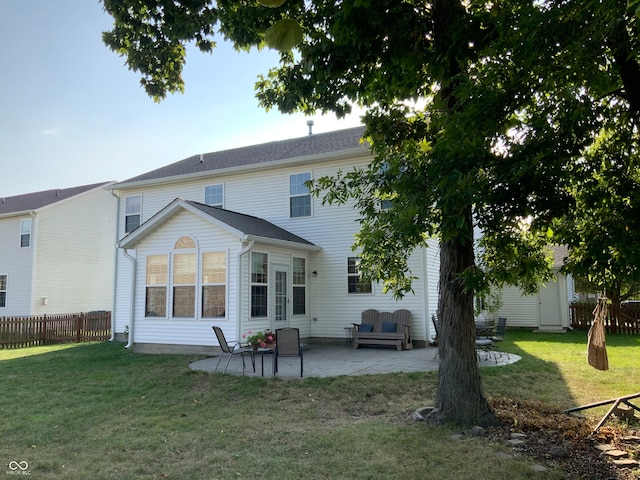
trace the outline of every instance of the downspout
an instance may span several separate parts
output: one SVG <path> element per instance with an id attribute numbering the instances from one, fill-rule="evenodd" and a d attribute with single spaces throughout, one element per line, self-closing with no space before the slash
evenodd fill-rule
<path id="1" fill-rule="evenodd" d="M 131 298 L 130 307 L 129 329 L 128 334 L 128 342 L 125 348 L 130 349 L 133 345 L 134 328 L 135 310 L 135 292 L 136 284 L 137 264 L 137 260 L 128 253 L 126 249 L 122 249 L 123 254 L 131 261 L 132 265 L 132 274 L 131 283 L 130 300 Z"/>
<path id="2" fill-rule="evenodd" d="M 120 195 L 111 190 L 112 195 L 117 198 L 116 219 L 115 244 L 114 267 L 113 289 L 112 312 L 112 320 L 111 337 L 109 341 L 111 342 L 115 340 L 115 322 L 117 302 L 117 289 L 118 267 L 118 240 L 120 224 Z"/>
<path id="3" fill-rule="evenodd" d="M 245 254 L 249 252 L 253 247 L 255 242 L 251 240 L 246 247 L 245 247 L 238 253 L 237 258 L 237 298 L 238 300 L 236 308 L 236 339 L 240 339 L 241 333 L 240 329 L 241 321 L 242 299 L 242 278 L 241 257 Z"/>

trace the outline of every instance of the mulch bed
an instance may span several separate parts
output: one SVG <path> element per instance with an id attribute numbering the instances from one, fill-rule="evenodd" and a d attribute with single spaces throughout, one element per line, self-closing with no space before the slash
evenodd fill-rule
<path id="1" fill-rule="evenodd" d="M 521 433 L 526 435 L 526 440 L 522 445 L 514 446 L 516 450 L 533 459 L 539 464 L 559 468 L 567 473 L 567 479 L 584 480 L 638 480 L 640 476 L 638 467 L 624 468 L 615 465 L 595 447 L 600 444 L 610 444 L 619 449 L 629 452 L 631 458 L 640 458 L 640 443 L 631 444 L 623 441 L 626 436 L 640 436 L 637 423 L 629 425 L 604 425 L 592 437 L 591 433 L 595 425 L 585 419 L 576 417 L 550 407 L 539 402 L 523 402 L 496 396 L 490 402 L 495 412 L 504 423 L 503 427 L 487 429 L 487 435 L 493 440 L 499 442 L 507 442 L 513 433 Z M 555 456 L 550 453 L 551 447 L 563 447 L 567 456 Z"/>

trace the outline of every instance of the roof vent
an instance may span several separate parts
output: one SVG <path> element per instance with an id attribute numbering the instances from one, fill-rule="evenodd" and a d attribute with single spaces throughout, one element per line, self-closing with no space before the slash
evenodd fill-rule
<path id="1" fill-rule="evenodd" d="M 307 125 L 309 129 L 308 135 L 311 136 L 313 135 L 312 128 L 314 124 L 314 121 L 312 120 L 308 120 L 307 123 Z"/>
<path id="2" fill-rule="evenodd" d="M 204 163 L 203 155 L 201 152 L 199 159 L 199 163 Z"/>

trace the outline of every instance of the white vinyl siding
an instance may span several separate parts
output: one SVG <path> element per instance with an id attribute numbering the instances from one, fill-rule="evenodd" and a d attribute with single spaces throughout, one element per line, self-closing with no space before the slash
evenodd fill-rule
<path id="1" fill-rule="evenodd" d="M 116 238 L 116 198 L 102 186 L 82 194 L 53 204 L 40 210 L 34 219 L 31 251 L 35 249 L 32 304 L 31 315 L 84 312 L 99 310 L 111 311 L 113 307 L 115 242 Z M 41 298 L 47 298 L 47 305 L 41 305 Z"/>
<path id="2" fill-rule="evenodd" d="M 414 338 L 425 340 L 426 332 L 425 309 L 434 314 L 437 307 L 438 254 L 436 241 L 433 255 L 430 251 L 427 259 L 422 251 L 412 253 L 409 264 L 412 274 L 419 278 L 413 284 L 415 294 L 408 293 L 401 301 L 396 301 L 391 294 L 382 294 L 382 287 L 374 284 L 372 295 L 349 295 L 347 291 L 346 258 L 353 255 L 352 249 L 359 216 L 352 201 L 342 205 L 322 205 L 322 198 L 311 197 L 312 217 L 290 218 L 290 176 L 305 171 L 312 171 L 312 178 L 335 174 L 340 169 L 344 170 L 365 166 L 370 158 L 363 157 L 358 159 L 320 161 L 313 163 L 313 169 L 298 165 L 217 176 L 215 182 L 224 183 L 224 205 L 226 209 L 265 219 L 321 247 L 322 251 L 301 255 L 286 249 L 280 249 L 256 244 L 252 250 L 269 254 L 269 265 L 292 265 L 292 256 L 306 256 L 306 286 L 307 306 L 305 314 L 291 317 L 290 325 L 301 328 L 301 336 L 344 339 L 344 327 L 360 321 L 361 312 L 369 307 L 390 312 L 404 307 L 411 311 Z M 221 324 L 229 341 L 249 329 L 270 329 L 270 309 L 267 317 L 251 320 L 250 303 L 251 296 L 250 277 L 251 252 L 246 253 L 241 257 L 242 272 L 235 271 L 239 250 L 247 246 L 203 220 L 200 228 L 193 227 L 193 215 L 179 214 L 165 223 L 138 247 L 138 257 L 144 251 L 159 253 L 159 244 L 175 240 L 186 233 L 200 241 L 212 242 L 212 246 L 199 245 L 199 251 L 216 251 L 231 248 L 228 257 L 227 320 L 241 321 L 238 327 Z M 209 179 L 196 179 L 186 182 L 122 191 L 123 195 L 144 194 L 143 222 L 147 220 L 177 197 L 205 203 L 205 186 L 215 184 Z M 137 322 L 136 342 L 191 344 L 216 344 L 212 332 L 200 327 L 177 332 L 170 322 L 152 321 Z M 118 315 L 128 316 L 125 299 L 119 302 Z M 143 304 L 134 306 L 139 319 L 144 311 Z M 290 266 L 289 280 L 293 296 L 293 270 Z M 429 269 L 429 278 L 424 280 L 422 273 L 426 265 Z M 169 240 L 163 237 L 170 230 L 173 234 Z M 137 285 L 144 285 L 144 279 L 139 279 Z M 318 272 L 314 278 L 309 273 L 313 271 Z M 260 191 L 260 195 L 251 195 L 255 191 Z M 127 262 L 122 256 L 120 263 Z M 428 301 L 423 292 L 428 292 Z M 159 330 L 153 330 L 154 324 Z"/>
<path id="3" fill-rule="evenodd" d="M 0 273 L 7 276 L 8 282 L 6 288 L 6 302 L 1 314 L 5 316 L 20 316 L 33 314 L 32 297 L 33 288 L 34 248 L 21 248 L 19 243 L 22 217 L 10 217 L 0 219 L 0 258 Z"/>
<path id="4" fill-rule="evenodd" d="M 238 255 L 241 247 L 239 239 L 213 226 L 208 222 L 188 212 L 183 211 L 170 218 L 157 229 L 152 236 L 147 237 L 138 244 L 137 249 L 138 266 L 136 275 L 137 293 L 134 309 L 136 317 L 133 332 L 133 343 L 189 345 L 205 345 L 212 346 L 217 344 L 211 325 L 220 325 L 229 341 L 235 341 L 238 329 L 229 320 L 235 321 L 237 313 L 236 306 L 235 286 L 238 279 L 235 273 Z M 198 252 L 224 252 L 227 262 L 227 283 L 235 288 L 226 290 L 226 318 L 203 318 L 200 308 L 196 308 L 194 318 L 144 318 L 144 306 L 145 271 L 142 260 L 149 255 L 167 254 L 180 251 L 174 249 L 176 242 L 186 234 L 196 242 Z M 196 288 L 195 305 L 201 305 L 201 289 Z M 202 271 L 200 254 L 198 260 L 197 273 Z M 128 324 L 128 319 L 121 322 L 123 326 Z M 121 315 L 127 315 L 127 312 L 122 311 Z M 169 312 L 172 307 L 169 300 Z M 169 275 L 172 279 L 171 266 Z"/>

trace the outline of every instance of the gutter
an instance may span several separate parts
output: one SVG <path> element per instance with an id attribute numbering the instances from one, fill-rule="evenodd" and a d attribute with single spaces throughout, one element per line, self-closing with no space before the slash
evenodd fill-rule
<path id="1" fill-rule="evenodd" d="M 134 326 L 135 310 L 135 289 L 136 285 L 137 265 L 137 260 L 128 253 L 126 249 L 122 249 L 124 256 L 128 258 L 132 264 L 132 274 L 130 294 L 130 300 L 131 298 L 130 307 L 129 329 L 128 336 L 128 342 L 125 348 L 130 349 L 133 345 Z"/>
<path id="2" fill-rule="evenodd" d="M 245 248 L 238 252 L 237 259 L 237 297 L 238 301 L 236 303 L 236 340 L 240 339 L 241 335 L 241 326 L 242 296 L 242 278 L 241 257 L 252 250 L 255 243 L 252 239 Z M 250 264 L 249 266 L 249 276 L 250 274 Z"/>

